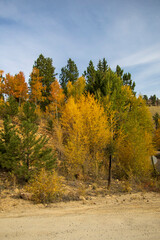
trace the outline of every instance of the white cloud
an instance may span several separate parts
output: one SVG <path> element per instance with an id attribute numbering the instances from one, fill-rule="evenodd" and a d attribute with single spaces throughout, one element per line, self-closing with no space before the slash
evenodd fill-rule
<path id="1" fill-rule="evenodd" d="M 114 65 L 118 62 L 122 67 L 127 67 L 134 66 L 142 64 L 153 63 L 151 62 L 159 61 L 160 59 L 160 43 L 159 45 L 153 46 L 146 49 L 142 51 L 139 51 L 131 55 L 124 58 L 122 58 L 118 60 L 115 60 L 117 61 L 111 64 Z"/>

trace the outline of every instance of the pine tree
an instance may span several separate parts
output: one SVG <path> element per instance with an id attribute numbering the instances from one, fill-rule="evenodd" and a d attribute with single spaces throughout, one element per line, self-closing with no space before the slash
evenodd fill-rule
<path id="1" fill-rule="evenodd" d="M 4 112 L 4 116 L 7 116 L 8 115 L 12 118 L 16 116 L 17 116 L 18 112 L 18 103 L 14 97 L 12 96 L 10 96 L 7 100 L 7 101 L 4 106 L 5 107 Z"/>
<path id="2" fill-rule="evenodd" d="M 87 91 L 91 93 L 91 94 L 94 93 L 94 88 L 96 77 L 96 71 L 93 63 L 90 59 L 89 66 L 87 67 L 87 71 L 84 71 L 84 75 L 86 79 L 86 85 L 87 83 L 86 87 Z"/>
<path id="3" fill-rule="evenodd" d="M 153 118 L 155 125 L 156 129 L 158 129 L 159 125 L 160 115 L 156 112 L 153 117 Z"/>
<path id="4" fill-rule="evenodd" d="M 123 68 L 122 70 L 118 64 L 116 68 L 116 72 L 118 76 L 118 77 L 122 78 L 123 74 Z"/>
<path id="5" fill-rule="evenodd" d="M 41 80 L 43 88 L 42 93 L 42 97 L 43 95 L 44 99 L 41 103 L 41 108 L 45 111 L 46 106 L 49 105 L 50 101 L 49 99 L 50 95 L 51 85 L 55 80 L 55 76 L 56 76 L 55 72 L 55 68 L 52 64 L 52 58 L 45 58 L 41 53 L 38 58 L 35 62 L 33 68 L 35 68 L 39 69 L 39 77 L 42 77 Z M 31 83 L 31 80 L 30 81 Z"/>
<path id="6" fill-rule="evenodd" d="M 31 168 L 35 171 L 38 170 L 43 167 L 47 169 L 52 169 L 54 165 L 55 161 L 55 159 L 51 148 L 47 147 L 48 139 L 46 136 L 38 136 L 37 132 L 38 130 L 38 126 L 36 123 L 37 117 L 35 113 L 35 105 L 28 102 L 27 101 L 24 105 L 23 110 L 23 114 L 20 120 L 21 120 L 20 128 L 21 132 L 21 158 L 23 162 L 24 166 L 26 170 L 26 177 L 28 177 L 29 172 Z"/>
<path id="7" fill-rule="evenodd" d="M 131 74 L 129 73 L 122 73 L 124 72 L 123 69 L 121 69 L 119 65 L 117 65 L 116 70 L 117 76 L 121 78 L 123 81 L 123 85 L 125 85 L 129 86 L 134 94 L 135 95 L 136 93 L 134 91 L 136 84 L 135 86 L 135 82 L 131 79 Z"/>
<path id="8" fill-rule="evenodd" d="M 3 130 L 1 130 L 0 135 L 0 166 L 15 173 L 18 169 L 18 167 L 20 163 L 19 153 L 20 149 L 20 140 L 19 135 L 18 135 L 14 125 L 12 124 L 11 119 L 8 115 L 4 118 L 3 126 Z"/>
<path id="9" fill-rule="evenodd" d="M 65 94 L 67 95 L 67 84 L 69 81 L 73 84 L 77 79 L 79 75 L 78 69 L 77 66 L 74 61 L 70 58 L 69 59 L 67 62 L 67 66 L 63 67 L 61 70 L 60 79 L 60 83 L 63 89 Z"/>
<path id="10" fill-rule="evenodd" d="M 23 115 L 20 120 L 21 120 L 20 128 L 21 132 L 21 153 L 20 153 L 23 164 L 24 170 L 25 168 L 26 176 L 24 177 L 28 178 L 30 173 L 30 170 L 33 169 L 33 171 L 36 171 L 43 167 L 44 168 L 48 169 L 52 169 L 54 165 L 55 161 L 55 159 L 51 148 L 47 147 L 48 140 L 46 136 L 38 136 L 37 131 L 38 131 L 38 127 L 36 123 L 37 115 L 36 117 L 35 110 L 35 105 L 28 102 L 27 101 L 24 105 L 23 110 Z"/>
<path id="11" fill-rule="evenodd" d="M 135 83 L 133 80 L 132 82 L 131 75 L 130 73 L 125 73 L 123 76 L 123 84 L 126 85 L 130 86 L 131 89 L 134 94 L 136 93 L 134 91 L 135 87 Z"/>

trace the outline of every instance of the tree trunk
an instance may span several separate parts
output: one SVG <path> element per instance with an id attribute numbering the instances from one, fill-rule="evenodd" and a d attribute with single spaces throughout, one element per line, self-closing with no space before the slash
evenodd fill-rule
<path id="1" fill-rule="evenodd" d="M 111 179 L 111 175 L 112 161 L 112 155 L 110 155 L 109 158 L 109 171 L 108 175 L 109 173 L 108 178 L 108 189 L 110 189 Z"/>

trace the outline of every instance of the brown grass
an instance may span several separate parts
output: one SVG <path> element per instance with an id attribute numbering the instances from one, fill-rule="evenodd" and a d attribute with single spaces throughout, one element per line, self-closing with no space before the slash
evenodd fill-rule
<path id="1" fill-rule="evenodd" d="M 160 115 L 160 106 L 150 106 L 149 109 L 153 117 L 154 116 L 156 112 L 157 113 Z"/>

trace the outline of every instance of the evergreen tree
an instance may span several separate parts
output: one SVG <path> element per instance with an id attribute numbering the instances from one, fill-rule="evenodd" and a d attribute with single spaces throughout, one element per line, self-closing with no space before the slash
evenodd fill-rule
<path id="1" fill-rule="evenodd" d="M 45 58 L 41 53 L 38 58 L 35 62 L 33 66 L 33 68 L 35 68 L 39 69 L 39 77 L 42 77 L 41 80 L 43 86 L 42 95 L 44 97 L 44 101 L 42 102 L 41 103 L 41 107 L 45 112 L 45 107 L 50 103 L 49 99 L 50 95 L 50 88 L 51 84 L 55 81 L 55 76 L 56 76 L 55 72 L 55 68 L 52 64 L 52 58 Z M 31 77 L 30 81 L 30 85 L 31 85 L 32 79 Z"/>
<path id="2" fill-rule="evenodd" d="M 4 119 L 3 126 L 3 130 L 1 130 L 0 135 L 0 165 L 1 167 L 14 172 L 15 173 L 18 169 L 18 167 L 20 163 L 19 153 L 20 149 L 20 139 L 15 129 L 15 127 L 11 122 L 11 118 L 8 116 L 7 115 Z"/>
<path id="3" fill-rule="evenodd" d="M 99 60 L 97 67 L 97 70 L 95 70 L 94 66 L 92 61 L 89 62 L 89 67 L 88 65 L 87 71 L 84 72 L 84 76 L 86 77 L 87 86 L 86 87 L 87 91 L 88 91 L 92 94 L 93 94 L 98 98 L 104 97 L 104 96 L 112 94 L 118 87 L 122 82 L 118 76 L 109 68 L 108 67 L 107 62 L 104 57 L 103 61 Z"/>
<path id="4" fill-rule="evenodd" d="M 143 95 L 143 99 L 147 102 L 145 103 L 148 103 L 148 96 L 147 95 Z"/>
<path id="5" fill-rule="evenodd" d="M 151 95 L 149 99 L 151 100 L 152 107 L 153 106 L 157 105 L 156 104 L 156 102 L 157 98 L 155 94 L 153 96 Z"/>
<path id="6" fill-rule="evenodd" d="M 54 154 L 53 156 L 52 149 L 47 147 L 48 140 L 46 136 L 37 136 L 38 127 L 36 123 L 37 115 L 36 117 L 35 110 L 35 105 L 32 104 L 28 102 L 27 101 L 24 105 L 23 110 L 23 115 L 21 118 L 20 131 L 21 129 L 21 159 L 23 163 L 23 166 L 25 170 L 26 174 L 26 179 L 29 175 L 29 172 L 31 168 L 35 171 L 38 170 L 43 167 L 47 169 L 52 169 L 54 165 L 55 161 Z"/>
<path id="7" fill-rule="evenodd" d="M 159 125 L 160 115 L 156 112 L 153 117 L 153 121 L 154 119 L 156 129 L 158 129 Z"/>
<path id="8" fill-rule="evenodd" d="M 119 65 L 117 65 L 116 70 L 117 76 L 121 78 L 123 81 L 123 85 L 128 85 L 131 89 L 134 94 L 136 93 L 134 91 L 135 87 L 135 83 L 131 78 L 131 74 L 129 73 L 124 73 L 123 75 L 123 70 L 121 69 Z"/>
<path id="9" fill-rule="evenodd" d="M 134 91 L 135 87 L 135 83 L 133 80 L 132 82 L 131 75 L 130 73 L 125 73 L 123 76 L 123 84 L 126 85 L 130 86 L 131 89 L 134 94 L 136 93 Z"/>
<path id="10" fill-rule="evenodd" d="M 14 97 L 12 95 L 11 98 L 10 96 L 5 104 L 5 116 L 9 115 L 11 118 L 12 118 L 18 114 L 18 103 Z"/>
<path id="11" fill-rule="evenodd" d="M 63 89 L 65 94 L 67 94 L 67 84 L 69 81 L 73 84 L 77 79 L 79 75 L 78 69 L 76 65 L 72 59 L 70 57 L 69 60 L 67 62 L 67 66 L 63 67 L 61 70 L 60 79 L 60 83 Z"/>
<path id="12" fill-rule="evenodd" d="M 119 65 L 117 65 L 116 70 L 117 75 L 121 78 L 122 78 L 123 74 L 123 70 L 121 69 Z"/>
<path id="13" fill-rule="evenodd" d="M 97 71 L 99 71 L 105 73 L 108 69 L 108 67 L 107 62 L 105 58 L 103 58 L 102 62 L 100 59 L 97 66 Z"/>
<path id="14" fill-rule="evenodd" d="M 2 104 L 0 106 L 0 115 L 2 118 L 3 119 L 7 117 L 8 116 L 9 116 L 13 119 L 14 117 L 18 115 L 18 103 L 14 97 L 12 96 L 8 98 L 6 102 L 2 101 Z"/>
<path id="15" fill-rule="evenodd" d="M 90 59 L 89 66 L 87 67 L 87 71 L 84 71 L 84 75 L 86 79 L 86 85 L 87 83 L 86 87 L 87 91 L 91 93 L 94 93 L 94 88 L 96 77 L 96 71 L 93 63 Z"/>

